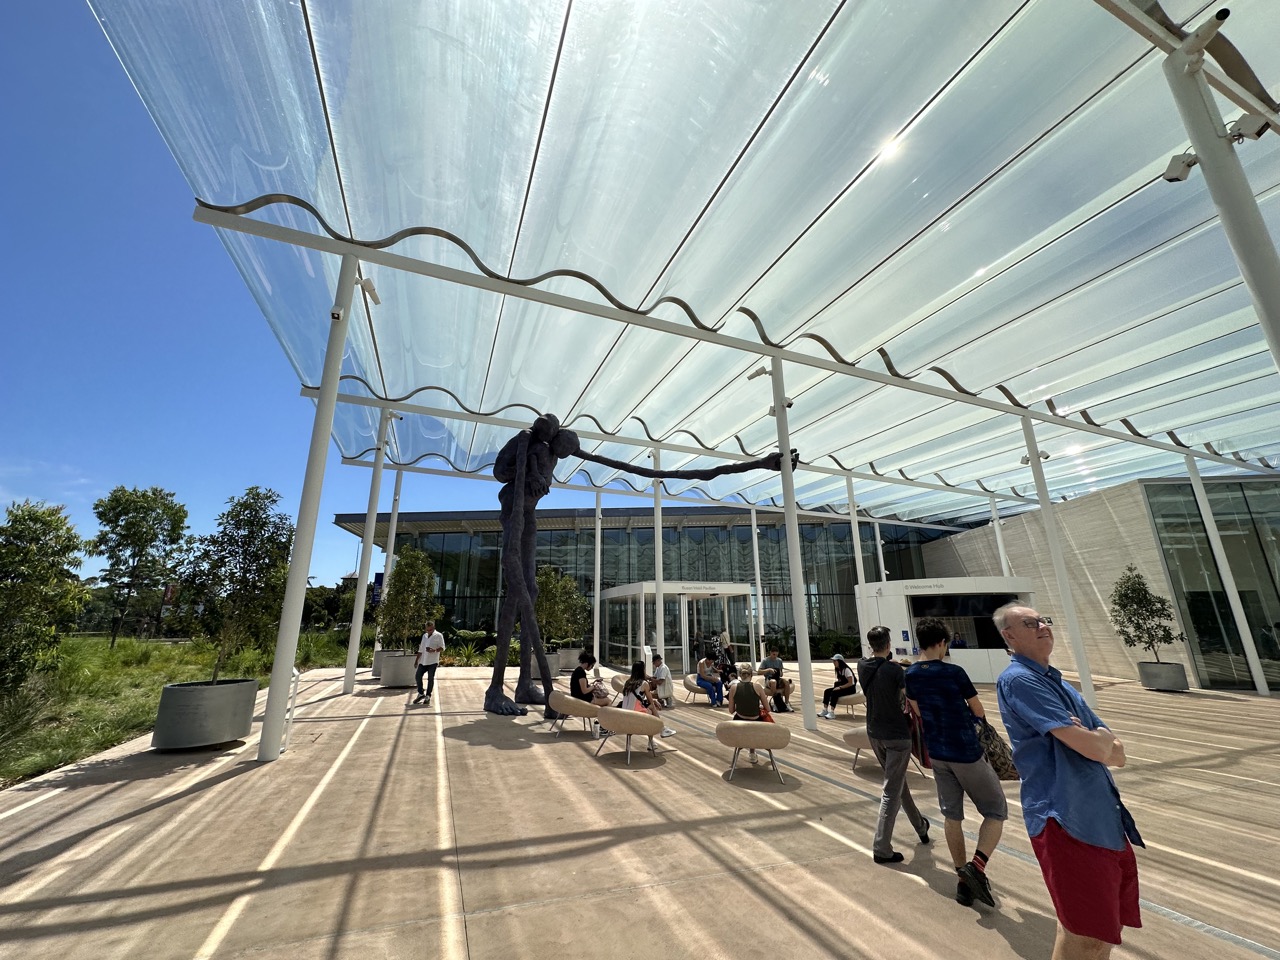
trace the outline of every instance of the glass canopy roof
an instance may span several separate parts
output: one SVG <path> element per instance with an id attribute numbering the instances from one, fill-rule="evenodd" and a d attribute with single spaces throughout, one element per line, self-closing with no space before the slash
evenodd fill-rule
<path id="1" fill-rule="evenodd" d="M 694 321 L 741 340 L 787 344 L 793 355 L 841 361 L 947 391 L 933 396 L 794 361 L 784 364 L 801 507 L 845 506 L 844 470 L 856 471 L 858 504 L 876 517 L 965 522 L 988 514 L 987 493 L 1034 498 L 1019 418 L 1008 404 L 1223 456 L 1202 464 L 1206 473 L 1280 466 L 1280 378 L 1201 176 L 1168 184 L 1160 173 L 1188 141 L 1151 45 L 1091 0 L 865 0 L 589 0 L 434 0 L 426 2 L 91 0 L 91 5 L 197 198 L 226 207 L 281 193 L 309 202 L 337 235 L 374 242 L 411 227 L 431 227 L 462 240 L 493 275 L 524 280 L 563 270 L 537 288 L 601 304 L 605 296 L 693 331 Z M 769 377 L 749 379 L 761 355 L 364 262 L 382 303 L 358 295 L 343 365 L 343 393 L 417 406 L 393 426 L 390 461 L 485 472 L 511 427 L 448 417 L 447 410 L 523 421 L 545 411 L 582 430 L 740 455 L 777 447 Z M 303 383 L 318 385 L 340 257 L 223 228 L 218 233 Z M 1133 478 L 1185 472 L 1181 454 L 1051 423 L 1036 426 L 1052 495 L 1065 498 Z M 1280 3 L 1240 0 L 1225 29 L 1267 87 L 1280 90 Z M 1272 235 L 1280 235 L 1280 135 L 1238 147 Z M 344 457 L 367 457 L 377 435 L 378 407 L 340 402 L 332 434 Z M 667 490 L 759 502 L 782 496 L 778 476 L 748 473 Z M 478 265 L 450 238 L 413 235 L 390 252 L 476 274 Z M 318 236 L 325 229 L 308 211 L 276 202 L 251 216 Z M 581 461 L 564 462 L 560 478 L 622 484 L 626 475 Z M 648 451 L 636 443 L 590 439 L 583 447 L 640 464 Z M 1209 5 L 1165 0 L 1173 19 L 1199 22 Z M 663 467 L 714 465 L 714 457 L 667 452 Z M 1007 411 L 965 404 L 960 390 L 1005 405 Z M 927 480 L 929 489 L 862 477 Z"/>

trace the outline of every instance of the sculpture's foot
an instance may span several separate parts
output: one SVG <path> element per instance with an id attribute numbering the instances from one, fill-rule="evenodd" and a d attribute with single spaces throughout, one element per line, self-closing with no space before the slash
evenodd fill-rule
<path id="1" fill-rule="evenodd" d="M 523 704 L 542 705 L 546 704 L 546 698 L 543 690 L 540 685 L 535 685 L 532 681 L 528 683 L 517 683 L 514 695 L 515 702 Z"/>
<path id="2" fill-rule="evenodd" d="M 509 698 L 500 690 L 496 692 L 491 691 L 485 695 L 484 711 L 503 716 L 523 716 L 527 715 L 527 709 L 519 705 Z"/>

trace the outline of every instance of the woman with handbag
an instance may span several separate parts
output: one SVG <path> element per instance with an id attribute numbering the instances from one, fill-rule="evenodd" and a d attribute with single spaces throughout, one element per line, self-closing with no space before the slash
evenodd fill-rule
<path id="1" fill-rule="evenodd" d="M 596 666 L 596 659 L 592 653 L 585 651 L 578 658 L 578 666 L 572 673 L 570 679 L 570 693 L 573 697 L 587 702 L 591 702 L 598 706 L 608 706 L 612 699 L 607 690 L 601 688 L 591 683 L 586 672 Z"/>
<path id="2" fill-rule="evenodd" d="M 620 708 L 626 710 L 635 710 L 648 713 L 656 717 L 660 717 L 661 711 L 651 693 L 643 660 L 634 663 L 628 680 L 624 683 L 623 696 Z M 673 735 L 678 731 L 664 725 L 660 735 L 665 738 Z"/>

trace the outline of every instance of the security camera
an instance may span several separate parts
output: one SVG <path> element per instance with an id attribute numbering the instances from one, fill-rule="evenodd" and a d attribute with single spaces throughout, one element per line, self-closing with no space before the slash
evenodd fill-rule
<path id="1" fill-rule="evenodd" d="M 1258 140 L 1271 126 L 1270 119 L 1258 114 L 1248 113 L 1243 115 L 1228 127 L 1228 135 L 1237 142 L 1243 139 Z"/>
<path id="2" fill-rule="evenodd" d="M 1188 180 L 1192 167 L 1198 163 L 1198 157 L 1193 153 L 1184 153 L 1172 157 L 1163 174 L 1163 179 L 1169 182 L 1179 182 Z"/>
<path id="3" fill-rule="evenodd" d="M 380 300 L 373 282 L 372 278 L 363 278 L 358 281 L 360 286 L 375 306 L 380 305 Z"/>

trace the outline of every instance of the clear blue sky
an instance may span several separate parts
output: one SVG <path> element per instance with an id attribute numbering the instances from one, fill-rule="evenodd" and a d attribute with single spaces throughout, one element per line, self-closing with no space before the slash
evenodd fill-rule
<path id="1" fill-rule="evenodd" d="M 0 506 L 23 498 L 64 505 L 82 537 L 97 532 L 92 503 L 115 486 L 163 486 L 189 507 L 192 533 L 208 533 L 227 499 L 256 483 L 279 491 L 283 510 L 296 516 L 315 405 L 299 397 L 296 376 L 211 228 L 192 222 L 193 196 L 86 4 L 72 0 L 17 4 L 7 11 L 0 37 L 0 131 L 0 252 L 5 282 L 0 344 Z M 341 465 L 331 444 L 311 572 L 316 583 L 330 584 L 357 566 L 359 541 L 331 525 L 333 514 L 365 511 L 371 471 Z M 496 484 L 410 475 L 404 481 L 401 510 L 496 509 Z M 546 506 L 589 505 L 591 495 L 559 493 Z M 393 476 L 385 474 L 380 509 L 389 511 Z M 101 564 L 90 558 L 81 572 L 93 573 Z M 376 550 L 372 570 L 381 570 L 384 556 Z"/>

